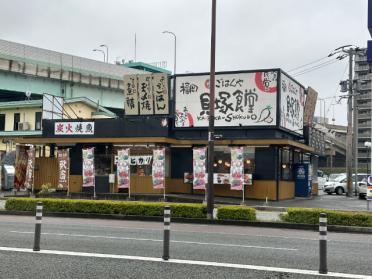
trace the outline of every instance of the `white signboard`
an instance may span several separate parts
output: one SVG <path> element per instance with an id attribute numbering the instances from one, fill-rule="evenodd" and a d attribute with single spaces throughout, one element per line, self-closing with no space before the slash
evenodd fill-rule
<path id="1" fill-rule="evenodd" d="M 56 135 L 94 135 L 94 122 L 55 122 L 54 133 Z"/>
<path id="2" fill-rule="evenodd" d="M 152 155 L 141 155 L 133 156 L 134 155 L 130 156 L 130 165 L 151 165 Z M 115 156 L 115 164 L 117 164 L 118 160 L 118 156 Z"/>
<path id="3" fill-rule="evenodd" d="M 158 114 L 160 115 L 169 113 L 168 78 L 166 74 L 155 73 L 157 74 L 126 75 L 123 80 L 124 86 L 124 107 L 126 115 L 149 115 Z"/>
<path id="4" fill-rule="evenodd" d="M 220 74 L 216 74 L 215 87 L 215 126 L 276 126 L 277 71 L 269 71 L 267 72 L 238 73 Z M 196 76 L 180 76 L 176 78 L 176 104 L 175 127 L 204 127 L 208 126 L 209 110 L 209 75 L 200 75 Z"/>
<path id="5" fill-rule="evenodd" d="M 303 118 L 304 112 L 305 96 L 304 89 L 296 82 L 291 79 L 287 76 L 281 73 L 281 92 L 280 115 L 280 123 L 281 127 L 288 129 L 295 132 L 299 134 L 303 134 Z"/>

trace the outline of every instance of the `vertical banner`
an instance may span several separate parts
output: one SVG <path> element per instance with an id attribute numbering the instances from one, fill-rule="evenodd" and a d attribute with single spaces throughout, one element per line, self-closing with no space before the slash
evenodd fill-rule
<path id="1" fill-rule="evenodd" d="M 124 86 L 124 97 L 125 101 L 124 102 L 124 106 L 125 114 L 128 115 L 138 115 L 138 100 L 137 79 L 137 75 L 125 75 L 123 80 Z"/>
<path id="2" fill-rule="evenodd" d="M 59 171 L 58 180 L 58 184 L 57 188 L 63 190 L 69 190 L 69 179 L 70 169 L 69 150 L 67 149 L 62 149 L 57 151 L 57 158 Z"/>
<path id="3" fill-rule="evenodd" d="M 83 187 L 94 187 L 95 185 L 95 178 L 94 159 L 94 148 L 87 148 L 82 150 L 83 154 Z"/>
<path id="4" fill-rule="evenodd" d="M 27 163 L 27 156 L 26 147 L 22 145 L 18 145 L 17 147 L 16 145 L 16 154 L 15 167 L 15 171 L 14 188 L 18 190 L 23 189 L 25 186 L 26 173 Z"/>
<path id="5" fill-rule="evenodd" d="M 27 165 L 26 172 L 25 187 L 31 189 L 33 189 L 34 179 L 34 174 L 35 156 L 35 149 L 32 145 L 27 151 Z"/>
<path id="6" fill-rule="evenodd" d="M 153 101 L 152 82 L 151 84 L 152 76 L 150 75 L 138 75 L 138 85 L 139 103 L 139 107 L 140 115 L 150 115 L 154 113 Z"/>
<path id="7" fill-rule="evenodd" d="M 122 150 L 118 150 L 117 171 L 117 175 L 118 187 L 119 189 L 128 188 L 130 187 L 130 164 L 129 149 L 120 149 Z"/>
<path id="8" fill-rule="evenodd" d="M 193 151 L 193 189 L 205 189 L 206 185 L 206 147 L 201 147 L 199 148 L 194 148 Z"/>
<path id="9" fill-rule="evenodd" d="M 153 183 L 153 188 L 156 189 L 164 189 L 165 187 L 165 150 L 166 149 L 163 148 L 159 149 L 154 149 L 153 152 L 152 177 Z"/>
<path id="10" fill-rule="evenodd" d="M 231 150 L 231 161 L 230 174 L 230 178 L 231 190 L 238 190 L 242 191 L 243 190 L 244 178 L 244 164 L 243 160 L 244 158 L 243 147 L 232 147 Z"/>
<path id="11" fill-rule="evenodd" d="M 167 75 L 165 74 L 153 74 L 152 77 L 153 92 L 154 98 L 154 110 L 155 114 L 168 114 L 169 112 L 169 108 L 168 103 L 169 105 L 168 94 L 168 82 Z"/>

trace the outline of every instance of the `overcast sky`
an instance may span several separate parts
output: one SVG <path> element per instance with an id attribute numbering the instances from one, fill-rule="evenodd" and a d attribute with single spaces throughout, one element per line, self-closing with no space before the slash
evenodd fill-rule
<path id="1" fill-rule="evenodd" d="M 169 34 L 161 34 L 165 30 L 173 31 L 177 36 L 177 73 L 209 71 L 210 51 L 211 0 L 34 0 L 0 0 L 0 38 L 8 40 L 98 60 L 102 60 L 102 54 L 91 50 L 102 44 L 108 44 L 110 62 L 120 59 L 130 60 L 134 59 L 134 34 L 137 33 L 137 61 L 150 62 L 167 61 L 168 69 L 173 70 L 174 40 Z M 366 42 L 370 37 L 367 28 L 367 0 L 217 0 L 217 27 L 216 70 L 221 71 L 257 69 L 278 67 L 288 71 L 296 67 L 327 56 L 332 50 L 342 45 L 349 44 L 366 47 Z M 296 71 L 288 72 L 306 87 L 311 86 L 319 92 L 321 98 L 339 95 L 338 86 L 339 81 L 347 76 L 347 59 L 302 75 L 296 75 Z M 346 124 L 346 106 L 344 100 L 341 105 L 334 106 L 336 124 Z M 333 118 L 333 99 L 327 99 L 326 110 L 328 118 Z M 319 105 L 315 113 L 319 114 Z"/>

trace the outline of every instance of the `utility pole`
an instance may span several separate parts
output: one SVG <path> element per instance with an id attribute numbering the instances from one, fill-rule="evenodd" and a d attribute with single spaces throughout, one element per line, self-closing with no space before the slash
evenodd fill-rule
<path id="1" fill-rule="evenodd" d="M 349 69 L 348 92 L 348 98 L 347 127 L 346 150 L 347 184 L 347 191 L 346 196 L 351 197 L 352 195 L 352 158 L 353 160 L 352 151 L 352 97 L 352 93 L 353 89 L 352 84 L 353 83 L 352 78 L 352 74 L 353 66 L 352 68 L 353 57 L 353 53 L 351 49 L 344 50 L 344 52 L 348 54 L 349 58 Z"/>
<path id="2" fill-rule="evenodd" d="M 207 197 L 207 219 L 213 219 L 214 201 L 214 193 L 213 174 L 214 152 L 214 119 L 215 107 L 214 109 L 215 101 L 215 55 L 216 33 L 216 0 L 212 0 L 212 11 L 211 34 L 211 50 L 210 71 L 209 90 L 210 88 L 209 103 L 209 116 L 208 139 L 208 174 Z"/>

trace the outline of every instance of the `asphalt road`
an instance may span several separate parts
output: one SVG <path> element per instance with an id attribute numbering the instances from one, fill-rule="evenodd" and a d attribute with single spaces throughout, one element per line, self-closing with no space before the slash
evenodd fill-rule
<path id="1" fill-rule="evenodd" d="M 173 262 L 165 262 L 161 260 L 163 230 L 162 223 L 130 221 L 60 218 L 44 218 L 42 227 L 41 254 L 27 250 L 15 251 L 14 247 L 31 249 L 33 245 L 34 218 L 23 216 L 0 216 L 0 251 L 1 267 L 0 278 L 283 278 L 320 278 L 310 272 L 318 270 L 318 233 L 309 231 L 248 227 L 209 225 L 171 224 L 171 242 L 170 255 Z M 329 233 L 329 249 L 328 267 L 329 271 L 350 274 L 372 275 L 371 255 L 372 247 L 372 236 L 359 234 Z M 298 274 L 297 270 L 305 270 L 304 274 Z M 274 268 L 287 268 L 284 270 L 278 270 Z M 264 265 L 269 270 L 262 270 Z M 242 266 L 234 266 L 230 264 L 239 264 Z"/>

